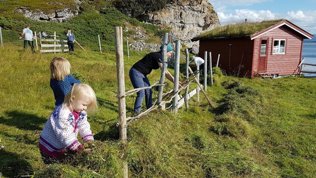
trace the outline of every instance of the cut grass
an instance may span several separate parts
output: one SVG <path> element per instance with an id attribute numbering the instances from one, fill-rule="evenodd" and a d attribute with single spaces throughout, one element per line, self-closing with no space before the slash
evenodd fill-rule
<path id="1" fill-rule="evenodd" d="M 32 54 L 29 49 L 23 50 L 21 41 L 17 40 L 24 24 L 31 22 L 22 17 L 14 16 L 0 17 L 0 25 L 4 27 L 4 48 L 0 48 L 0 96 L 1 100 L 0 115 L 0 146 L 5 147 L 0 149 L 0 171 L 4 177 L 20 177 L 24 176 L 45 177 L 122 177 L 122 149 L 116 124 L 118 117 L 116 69 L 113 26 L 118 25 L 125 25 L 127 20 L 130 28 L 140 26 L 154 35 L 162 32 L 154 26 L 143 24 L 124 16 L 111 7 L 104 9 L 99 13 L 95 11 L 87 11 L 66 23 L 51 23 L 33 22 L 33 30 L 53 32 L 63 35 L 63 31 L 69 27 L 73 27 L 78 38 L 87 50 L 83 51 L 76 47 L 75 54 Z M 215 85 L 207 90 L 208 96 L 219 105 L 212 110 L 202 96 L 199 104 L 193 96 L 188 110 L 182 109 L 176 114 L 165 111 L 156 111 L 130 124 L 128 128 L 128 163 L 130 177 L 313 177 L 316 173 L 316 118 L 315 102 L 316 90 L 316 79 L 296 78 L 286 78 L 274 80 L 266 79 L 250 79 L 227 77 L 221 74 L 220 69 L 215 68 Z M 38 138 L 43 126 L 54 107 L 53 94 L 49 86 L 49 64 L 54 55 L 68 58 L 72 66 L 72 73 L 82 81 L 91 85 L 96 92 L 100 110 L 94 115 L 88 116 L 96 141 L 96 147 L 93 154 L 76 156 L 72 161 L 62 164 L 45 165 L 42 161 L 38 148 Z M 125 59 L 125 72 L 126 90 L 133 89 L 127 73 L 130 67 L 146 53 L 131 51 L 130 59 Z M 104 54 L 100 54 L 94 39 L 96 35 L 106 31 Z M 127 98 L 127 114 L 131 116 L 135 95 Z M 154 71 L 149 77 L 153 84 L 160 76 L 159 71 Z M 169 83 L 166 89 L 171 89 L 173 85 Z M 134 33 L 130 30 L 130 36 Z"/>
<path id="2" fill-rule="evenodd" d="M 219 104 L 215 110 L 210 109 L 203 98 L 201 103 L 197 103 L 194 97 L 190 102 L 189 110 L 180 109 L 178 114 L 173 114 L 168 112 L 156 111 L 129 125 L 128 130 L 128 156 L 129 174 L 133 177 L 300 177 L 313 177 L 315 170 L 316 153 L 314 144 L 316 139 L 314 97 L 316 93 L 314 79 L 298 78 L 288 78 L 273 80 L 232 78 L 217 74 L 215 85 L 208 90 L 208 95 Z M 5 148 L 0 150 L 0 171 L 6 177 L 32 175 L 39 177 L 122 177 L 121 147 L 116 125 L 118 116 L 116 92 L 116 76 L 115 57 L 113 53 L 101 54 L 97 52 L 77 50 L 74 55 L 64 54 L 33 54 L 13 44 L 5 44 L 5 48 L 0 48 L 0 78 L 2 82 L 0 93 L 2 100 L 0 111 L 0 144 Z M 48 166 L 43 164 L 37 147 L 39 134 L 48 116 L 53 110 L 54 103 L 53 95 L 49 85 L 49 62 L 56 55 L 68 58 L 72 65 L 72 71 L 83 81 L 90 84 L 96 91 L 99 103 L 99 110 L 96 114 L 88 117 L 95 135 L 97 147 L 92 155 L 78 155 L 72 162 Z M 127 75 L 127 71 L 134 62 L 141 58 L 143 54 L 133 53 L 132 57 L 125 64 L 125 70 L 127 90 L 132 88 Z M 127 99 L 128 114 L 131 114 L 134 97 Z M 155 71 L 150 77 L 153 82 L 159 77 L 159 72 Z"/>

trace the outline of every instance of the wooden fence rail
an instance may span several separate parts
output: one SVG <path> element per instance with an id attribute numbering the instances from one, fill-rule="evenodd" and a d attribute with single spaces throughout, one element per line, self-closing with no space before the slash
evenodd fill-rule
<path id="1" fill-rule="evenodd" d="M 316 68 L 313 70 L 307 70 L 302 67 L 305 66 L 309 66 L 316 67 L 316 64 L 308 63 L 302 63 L 301 66 L 301 71 L 300 72 L 304 74 L 316 74 Z"/>
<path id="2" fill-rule="evenodd" d="M 54 35 L 49 38 L 42 38 L 41 33 L 40 36 L 40 48 L 41 46 L 40 52 L 43 53 L 54 53 L 65 52 L 69 52 L 67 41 L 68 40 L 58 39 L 58 37 L 55 32 Z"/>

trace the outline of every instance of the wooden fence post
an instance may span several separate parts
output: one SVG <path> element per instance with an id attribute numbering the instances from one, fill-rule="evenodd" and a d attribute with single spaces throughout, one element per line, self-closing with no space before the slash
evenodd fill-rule
<path id="1" fill-rule="evenodd" d="M 207 77 L 208 79 L 207 72 L 207 61 L 208 63 L 207 55 L 208 55 L 207 51 L 205 51 L 204 60 L 204 90 L 207 91 Z"/>
<path id="2" fill-rule="evenodd" d="M 217 63 L 216 62 L 216 67 L 219 67 L 220 55 L 221 54 L 218 54 Z"/>
<path id="3" fill-rule="evenodd" d="M 54 32 L 54 53 L 56 53 L 56 32 Z"/>
<path id="4" fill-rule="evenodd" d="M 231 71 L 231 54 L 232 44 L 229 44 L 229 51 L 228 64 L 228 70 Z"/>
<path id="5" fill-rule="evenodd" d="M 2 48 L 3 46 L 3 40 L 2 31 L 2 27 L 0 27 L 0 42 Z"/>
<path id="6" fill-rule="evenodd" d="M 212 54 L 213 53 L 209 52 L 210 60 L 209 65 L 210 69 L 209 74 L 210 72 L 210 81 L 212 87 L 213 84 L 213 75 L 212 62 Z"/>
<path id="7" fill-rule="evenodd" d="M 197 65 L 197 73 L 198 71 L 197 76 L 197 81 L 199 86 L 200 82 L 200 65 L 197 64 L 196 67 Z M 200 99 L 199 90 L 197 90 L 197 100 L 199 103 Z"/>
<path id="8" fill-rule="evenodd" d="M 186 79 L 188 83 L 189 81 L 189 52 L 187 47 L 186 52 L 186 69 L 185 67 L 186 71 Z M 184 102 L 185 100 L 185 106 L 187 110 L 189 107 L 188 97 L 189 91 L 189 85 L 188 85 L 185 91 Z"/>
<path id="9" fill-rule="evenodd" d="M 160 84 L 158 96 L 158 104 L 161 109 L 160 103 L 161 105 L 163 91 L 164 87 L 163 85 L 165 80 L 165 74 L 167 66 L 167 51 L 168 37 L 168 33 L 165 33 L 163 43 L 163 68 L 162 70 L 160 79 L 159 84 Z"/>
<path id="10" fill-rule="evenodd" d="M 116 55 L 117 76 L 118 86 L 118 98 L 119 114 L 120 138 L 123 144 L 123 155 L 124 153 L 123 160 L 123 176 L 124 178 L 128 178 L 128 174 L 127 153 L 127 149 L 126 151 L 127 145 L 127 130 L 126 115 L 126 111 L 125 90 L 124 69 L 123 43 L 123 36 L 122 27 L 115 27 L 115 35 Z"/>
<path id="11" fill-rule="evenodd" d="M 35 41 L 36 49 L 38 52 L 38 43 L 36 30 L 34 34 L 35 34 Z"/>
<path id="12" fill-rule="evenodd" d="M 42 44 L 42 35 L 40 31 L 39 35 L 40 47 Z"/>
<path id="13" fill-rule="evenodd" d="M 100 53 L 102 53 L 102 49 L 101 44 L 100 35 L 98 35 L 98 41 Z"/>
<path id="14" fill-rule="evenodd" d="M 178 112 L 178 104 L 179 96 L 177 92 L 178 92 L 179 88 L 179 78 L 180 68 L 179 70 L 180 66 L 180 49 L 181 47 L 180 40 L 177 40 L 176 45 L 176 53 L 174 67 L 174 90 L 173 88 L 174 93 L 177 93 L 173 99 L 173 110 L 175 113 Z"/>
<path id="15" fill-rule="evenodd" d="M 64 41 L 61 37 L 60 39 L 61 51 L 63 54 L 65 50 Z"/>
<path id="16" fill-rule="evenodd" d="M 130 56 L 129 49 L 129 45 L 128 36 L 126 41 L 127 45 L 126 43 L 127 49 L 127 54 L 128 60 Z"/>

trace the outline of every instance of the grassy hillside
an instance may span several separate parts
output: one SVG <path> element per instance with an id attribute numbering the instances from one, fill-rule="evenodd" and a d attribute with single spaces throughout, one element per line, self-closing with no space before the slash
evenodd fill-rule
<path id="1" fill-rule="evenodd" d="M 52 13 L 56 10 L 62 9 L 65 8 L 75 9 L 75 2 L 72 0 L 53 0 L 55 1 L 49 0 L 45 1 L 39 0 L 31 0 L 33 1 L 27 0 L 4 0 L 0 2 L 0 11 L 3 16 L 11 17 L 16 16 L 18 15 L 16 13 L 15 15 L 15 10 L 20 7 L 24 7 L 29 9 L 32 10 L 40 10 L 46 13 Z"/>
<path id="2" fill-rule="evenodd" d="M 219 106 L 213 110 L 208 107 L 204 99 L 199 103 L 193 100 L 188 111 L 181 109 L 177 115 L 167 112 L 155 112 L 131 124 L 128 129 L 129 144 L 128 151 L 129 172 L 132 177 L 313 177 L 316 172 L 316 150 L 315 146 L 316 136 L 315 83 L 314 79 L 298 78 L 287 78 L 274 80 L 266 79 L 243 79 L 216 76 L 216 85 L 208 89 L 208 94 Z M 4 147 L 0 151 L 0 172 L 6 177 L 33 175 L 37 177 L 121 177 L 121 154 L 116 125 L 118 115 L 117 110 L 116 94 L 115 57 L 113 53 L 103 55 L 92 51 L 85 52 L 77 50 L 74 55 L 62 54 L 33 54 L 23 51 L 22 47 L 6 43 L 5 48 L 0 48 L 1 81 L 0 94 L 2 99 L 0 111 L 0 145 Z M 49 85 L 49 63 L 53 56 L 60 56 L 68 58 L 72 65 L 72 72 L 95 89 L 99 102 L 99 111 L 93 116 L 88 117 L 95 135 L 97 147 L 91 155 L 79 155 L 74 161 L 64 164 L 45 165 L 42 161 L 37 147 L 39 134 L 47 118 L 53 109 L 54 103 L 53 95 Z M 125 62 L 126 72 L 133 63 L 143 55 L 134 53 L 131 60 Z M 127 100 L 128 111 L 130 116 L 134 96 Z M 158 78 L 159 73 L 155 72 L 151 77 L 153 81 Z M 127 88 L 131 89 L 130 82 L 126 76 Z"/>
<path id="3" fill-rule="evenodd" d="M 62 38 L 66 38 L 66 32 L 68 28 L 73 29 L 77 41 L 84 47 L 94 51 L 99 51 L 98 42 L 98 35 L 100 35 L 104 50 L 114 51 L 114 26 L 121 26 L 129 29 L 124 37 L 130 37 L 128 41 L 138 40 L 133 38 L 133 36 L 136 32 L 136 27 L 146 32 L 147 40 L 146 42 L 153 43 L 160 43 L 160 39 L 167 30 L 153 25 L 140 22 L 135 19 L 126 16 L 104 1 L 84 1 L 81 5 L 82 10 L 80 15 L 64 23 L 50 22 L 40 22 L 27 19 L 21 14 L 15 12 L 16 7 L 27 7 L 32 10 L 39 9 L 45 12 L 49 9 L 53 10 L 60 9 L 67 7 L 72 8 L 74 2 L 69 0 L 62 3 L 57 1 L 18 1 L 0 2 L 0 25 L 3 29 L 3 38 L 4 42 L 8 42 L 16 44 L 20 44 L 23 42 L 18 38 L 21 33 L 23 28 L 28 24 L 30 24 L 33 31 L 38 33 L 44 31 L 51 35 L 55 33 Z M 56 4 L 60 6 L 55 7 Z"/>
<path id="4" fill-rule="evenodd" d="M 146 25 L 124 16 L 116 10 L 109 7 L 100 12 L 89 9 L 79 16 L 64 24 L 32 22 L 33 29 L 51 32 L 56 31 L 60 34 L 68 27 L 74 27 L 77 38 L 88 51 L 81 51 L 77 46 L 74 54 L 33 54 L 28 50 L 24 51 L 18 37 L 23 25 L 30 22 L 21 17 L 10 15 L 0 16 L 0 25 L 4 27 L 4 47 L 0 49 L 0 96 L 1 100 L 0 115 L 0 175 L 10 177 L 122 177 L 122 148 L 118 139 L 118 130 L 116 126 L 118 115 L 116 93 L 117 92 L 113 26 L 124 25 L 138 26 L 147 30 L 154 41 L 163 33 L 151 25 Z M 236 78 L 223 76 L 217 71 L 214 86 L 208 88 L 207 94 L 217 105 L 215 109 L 209 108 L 202 94 L 200 104 L 194 98 L 190 102 L 189 110 L 180 109 L 178 115 L 165 111 L 156 111 L 130 124 L 128 128 L 128 156 L 129 173 L 131 177 L 314 177 L 316 173 L 316 110 L 315 106 L 316 86 L 315 79 L 300 78 L 264 79 L 254 79 Z M 88 118 L 95 136 L 96 146 L 92 154 L 80 155 L 64 164 L 44 165 L 38 149 L 38 137 L 54 106 L 53 93 L 49 86 L 49 63 L 54 56 L 63 56 L 70 60 L 72 67 L 72 73 L 93 87 L 98 97 L 99 111 Z M 127 73 L 132 64 L 145 54 L 132 51 L 130 60 L 125 60 L 126 89 L 132 89 Z M 106 32 L 106 51 L 101 55 L 92 37 L 102 32 Z M 127 112 L 131 115 L 135 96 L 131 96 L 127 101 Z M 152 83 L 159 78 L 159 70 L 150 75 Z"/>

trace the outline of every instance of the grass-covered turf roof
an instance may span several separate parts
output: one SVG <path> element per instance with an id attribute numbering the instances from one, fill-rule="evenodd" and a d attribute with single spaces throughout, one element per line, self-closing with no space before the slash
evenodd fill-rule
<path id="1" fill-rule="evenodd" d="M 228 38 L 235 38 L 248 37 L 255 33 L 265 29 L 278 23 L 284 19 L 277 19 L 279 20 L 274 20 L 250 23 L 250 22 L 245 23 L 231 24 L 223 26 L 219 26 L 207 32 L 201 34 L 193 39 L 193 41 L 204 39 L 209 39 Z"/>

